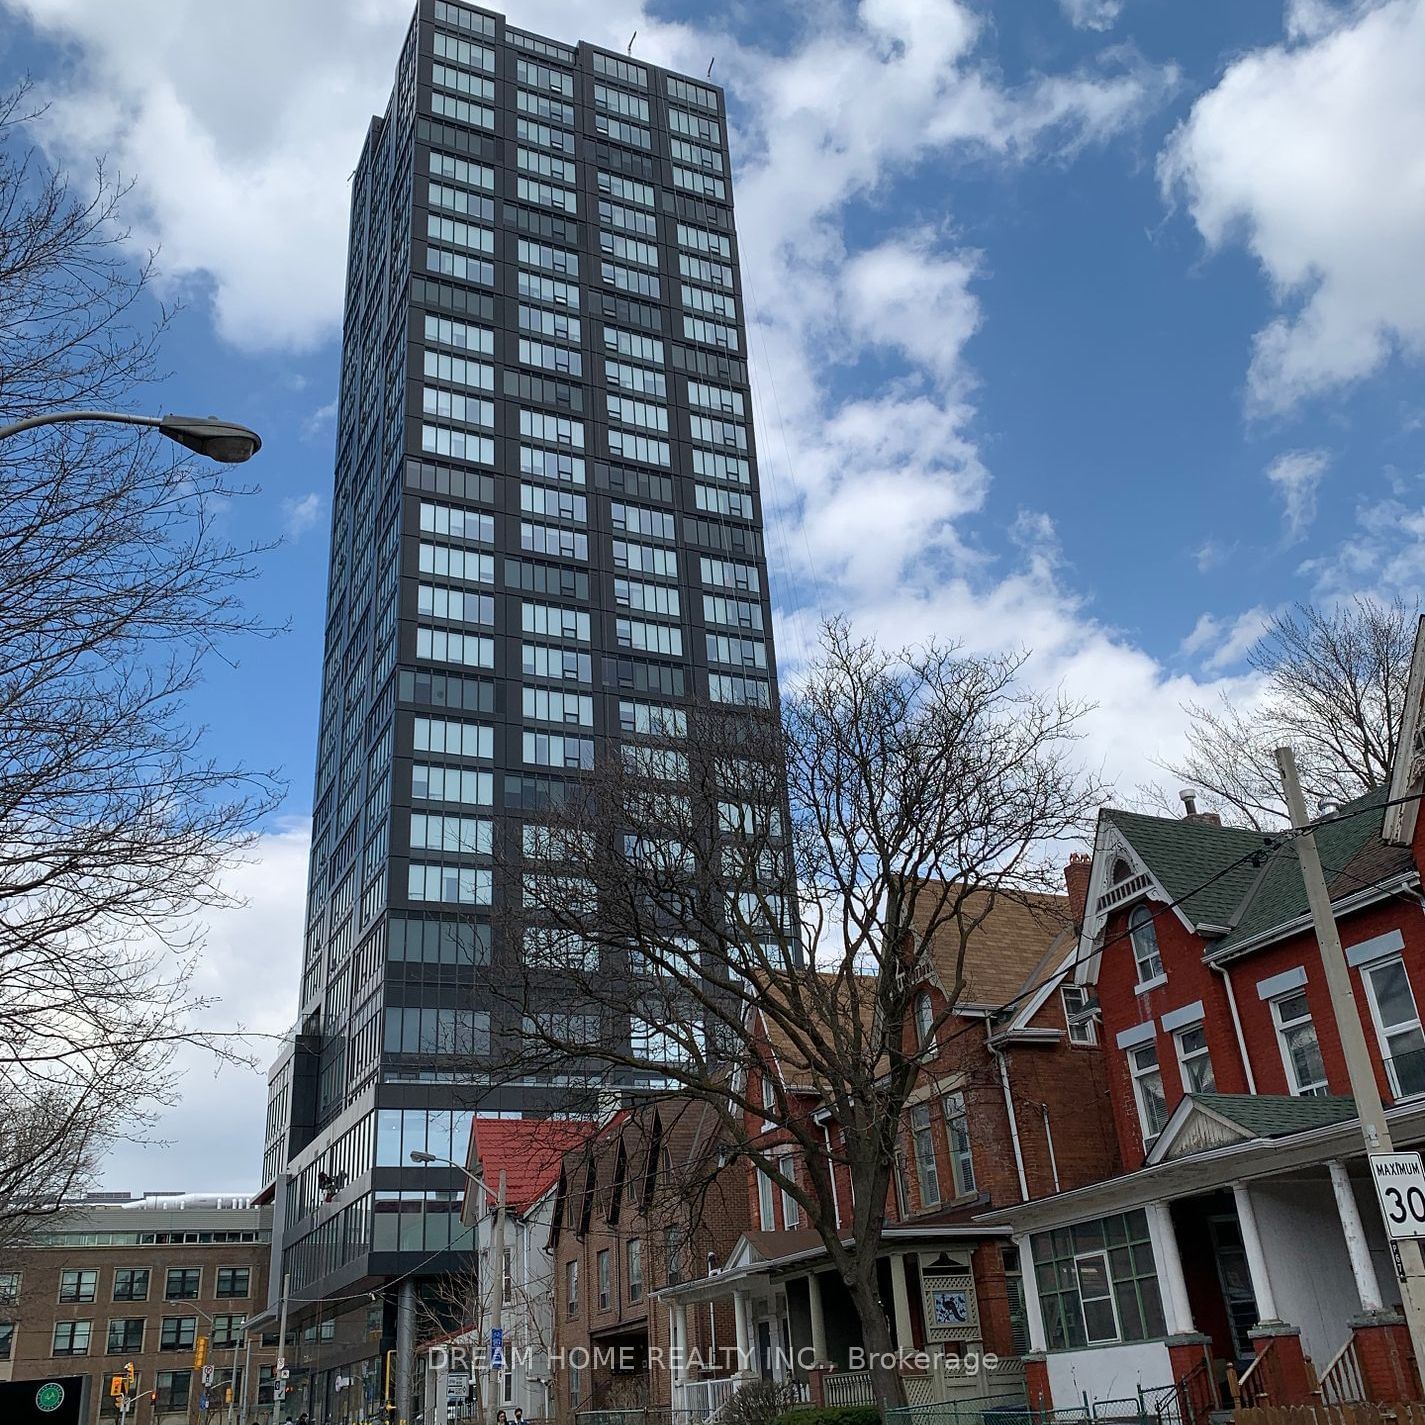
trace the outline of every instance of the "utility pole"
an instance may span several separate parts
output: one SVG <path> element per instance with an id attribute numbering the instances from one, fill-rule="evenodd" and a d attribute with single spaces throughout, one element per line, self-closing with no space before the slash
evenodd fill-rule
<path id="1" fill-rule="evenodd" d="M 238 1425 L 242 1425 L 250 1419 L 248 1410 L 249 1382 L 251 1370 L 251 1360 L 252 1336 L 250 1331 L 244 1331 L 244 1358 L 240 1407 L 238 1419 Z"/>
<path id="2" fill-rule="evenodd" d="M 505 1219 L 506 1207 L 506 1172 L 501 1170 L 498 1181 L 498 1188 L 492 1235 L 492 1267 L 493 1285 L 490 1314 L 491 1364 L 491 1398 L 486 1409 L 492 1425 L 503 1400 L 503 1376 L 505 1368 L 502 1313 L 505 1281 L 504 1266 Z M 493 1369 L 494 1341 L 500 1340 L 500 1370 Z"/>
<path id="3" fill-rule="evenodd" d="M 1356 1110 L 1368 1154 L 1394 1152 L 1346 959 L 1344 955 L 1295 762 L 1293 749 L 1286 745 L 1275 750 L 1292 825 L 1298 832 L 1295 844 Z M 1418 1239 L 1402 1238 L 1396 1242 L 1404 1279 L 1401 1284 L 1404 1313 L 1417 1363 L 1425 1367 L 1425 1266 Z"/>

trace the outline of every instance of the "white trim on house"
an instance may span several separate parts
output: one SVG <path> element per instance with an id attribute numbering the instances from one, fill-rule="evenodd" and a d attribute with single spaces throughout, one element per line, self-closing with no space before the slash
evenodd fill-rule
<path id="1" fill-rule="evenodd" d="M 1082 985 L 1096 985 L 1102 951 L 1101 939 L 1109 912 L 1140 898 L 1158 902 L 1173 913 L 1190 933 L 1197 933 L 1196 927 L 1148 867 L 1119 827 L 1101 814 L 1097 825 L 1084 922 L 1075 955 L 1077 961 L 1076 982 Z M 1121 858 L 1134 870 L 1133 880 L 1143 880 L 1144 884 L 1129 897 L 1113 903 L 1107 911 L 1099 912 L 1100 901 L 1113 890 L 1111 879 L 1113 864 Z"/>

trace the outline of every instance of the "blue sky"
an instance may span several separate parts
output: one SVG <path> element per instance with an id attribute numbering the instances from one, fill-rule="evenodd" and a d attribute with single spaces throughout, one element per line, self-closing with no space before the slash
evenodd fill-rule
<path id="1" fill-rule="evenodd" d="M 1089 749 L 1128 796 L 1181 737 L 1185 699 L 1255 695 L 1244 657 L 1265 616 L 1296 599 L 1417 591 L 1425 528 L 1425 401 L 1419 388 L 1425 328 L 1425 173 L 1408 153 L 1425 127 L 1425 7 L 1405 0 L 1353 4 L 1314 0 L 894 0 L 697 3 L 678 0 L 510 0 L 512 23 L 621 48 L 636 29 L 635 54 L 713 76 L 728 86 L 769 543 L 783 664 L 803 656 L 820 613 L 844 610 L 888 639 L 942 635 L 976 647 L 1029 646 L 1031 675 L 1097 701 Z M 196 705 L 217 756 L 286 768 L 292 796 L 235 884 L 250 904 L 214 921 L 208 973 L 243 1022 L 280 1030 L 293 1010 L 318 685 L 346 190 L 369 114 L 384 104 L 408 0 L 254 0 L 232 7 L 180 0 L 0 0 L 0 53 L 7 76 L 28 70 L 51 105 L 35 136 L 61 164 L 106 153 L 132 178 L 135 243 L 159 245 L 169 294 L 185 300 L 166 351 L 174 374 L 150 405 L 246 419 L 267 442 L 251 473 L 263 489 L 228 512 L 234 537 L 286 540 L 264 559 L 251 604 L 291 633 L 241 650 L 237 669 L 216 666 Z M 262 1096 L 255 1078 L 202 1075 L 158 1132 L 174 1145 L 122 1152 L 110 1171 L 114 1185 L 244 1187 L 255 1173 Z"/>

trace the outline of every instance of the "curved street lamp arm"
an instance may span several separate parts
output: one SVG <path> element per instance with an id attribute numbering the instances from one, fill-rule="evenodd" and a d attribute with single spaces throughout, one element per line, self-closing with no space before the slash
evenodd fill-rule
<path id="1" fill-rule="evenodd" d="M 0 428 L 0 439 L 4 439 L 34 428 L 66 422 L 106 422 L 153 428 L 159 427 L 163 421 L 157 417 L 147 417 L 117 412 L 93 411 L 82 411 L 59 412 L 29 417 Z"/>

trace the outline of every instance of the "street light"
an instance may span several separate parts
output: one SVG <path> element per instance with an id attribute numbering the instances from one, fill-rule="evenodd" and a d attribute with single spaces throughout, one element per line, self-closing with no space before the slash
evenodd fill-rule
<path id="1" fill-rule="evenodd" d="M 503 1358 L 503 1320 L 506 1184 L 505 1173 L 501 1170 L 492 1228 L 489 1260 L 493 1263 L 499 1284 L 491 1293 L 490 1321 L 492 1398 L 487 1407 L 492 1413 L 496 1408 L 494 1396 L 501 1393 L 499 1389 L 505 1370 Z M 478 1177 L 452 1158 L 412 1149 L 408 1156 L 416 1164 L 446 1164 L 459 1170 L 481 1194 L 481 1212 L 488 1209 L 490 1193 L 482 1177 Z M 496 1365 L 496 1342 L 500 1343 L 499 1365 Z M 476 1245 L 479 1251 L 478 1227 Z"/>
<path id="2" fill-rule="evenodd" d="M 34 416 L 0 427 L 0 440 L 28 430 L 48 425 L 71 422 L 104 422 L 156 429 L 167 438 L 216 462 L 227 464 L 244 463 L 259 451 L 262 443 L 258 434 L 245 426 L 211 417 L 191 417 L 168 414 L 161 417 L 147 417 L 117 412 L 77 410 Z"/>

